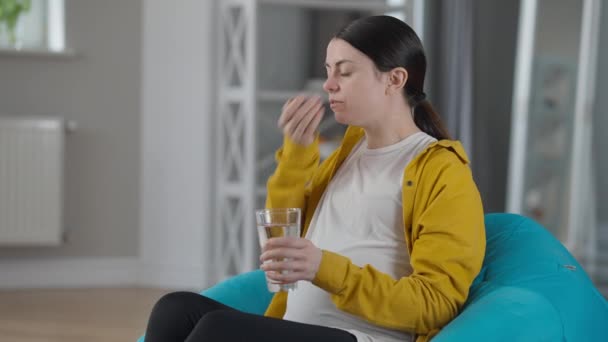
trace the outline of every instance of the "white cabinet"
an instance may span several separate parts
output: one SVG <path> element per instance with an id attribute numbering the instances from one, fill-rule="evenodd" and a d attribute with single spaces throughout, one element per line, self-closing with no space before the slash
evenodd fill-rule
<path id="1" fill-rule="evenodd" d="M 266 180 L 275 168 L 274 153 L 283 140 L 276 124 L 284 101 L 302 91 L 323 94 L 321 87 L 325 75 L 324 62 L 326 44 L 335 32 L 353 19 L 371 14 L 390 14 L 405 20 L 418 32 L 422 32 L 422 14 L 423 2 L 418 0 L 238 0 L 218 0 L 217 27 L 218 36 L 216 155 L 216 189 L 213 262 L 217 272 L 214 276 L 218 279 L 257 268 L 259 251 L 253 210 L 264 206 Z M 320 128 L 321 134 L 327 141 L 345 130 L 335 123 L 329 107 Z"/>

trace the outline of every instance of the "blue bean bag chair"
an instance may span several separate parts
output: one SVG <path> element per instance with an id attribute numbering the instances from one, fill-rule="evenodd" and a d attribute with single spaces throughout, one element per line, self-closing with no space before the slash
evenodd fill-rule
<path id="1" fill-rule="evenodd" d="M 608 341 L 608 303 L 595 287 L 583 269 L 561 243 L 544 228 L 532 220 L 515 214 L 490 214 L 485 217 L 487 244 L 486 254 L 482 270 L 472 285 L 469 297 L 461 313 L 433 338 L 433 342 L 491 341 Z M 267 291 L 263 272 L 259 270 L 235 276 L 200 293 L 242 311 L 259 314 L 263 314 L 273 295 Z M 143 336 L 138 342 L 144 342 Z"/>

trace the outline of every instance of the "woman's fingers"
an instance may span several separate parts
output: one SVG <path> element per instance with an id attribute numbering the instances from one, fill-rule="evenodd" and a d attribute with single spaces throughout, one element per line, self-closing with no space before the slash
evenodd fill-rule
<path id="1" fill-rule="evenodd" d="M 307 145 L 314 141 L 314 132 L 321 118 L 318 117 L 319 113 L 323 107 L 323 103 L 320 96 L 313 96 L 299 95 L 294 98 L 289 100 L 284 104 L 282 113 L 278 121 L 278 127 L 282 130 L 283 134 L 289 137 L 294 141 L 303 145 Z M 309 129 L 313 123 L 313 127 Z"/>
<path id="2" fill-rule="evenodd" d="M 299 140 L 306 141 L 308 137 L 306 134 L 307 128 L 312 121 L 314 120 L 317 113 L 323 106 L 322 102 L 319 100 L 314 106 L 309 109 L 299 122 L 295 128 L 294 132 L 292 134 L 294 138 Z"/>
<path id="3" fill-rule="evenodd" d="M 277 248 L 300 248 L 298 249 L 305 248 L 308 244 L 308 240 L 300 237 L 275 237 L 269 239 L 265 244 L 263 248 L 263 252 Z"/>
<path id="4" fill-rule="evenodd" d="M 322 102 L 320 96 L 316 96 L 312 97 L 309 97 L 301 106 L 297 112 L 292 118 L 295 122 L 295 127 L 299 126 L 304 119 L 308 116 L 310 112 L 314 110 L 315 107 L 319 106 Z"/>
<path id="5" fill-rule="evenodd" d="M 284 260 L 279 260 L 265 263 L 261 265 L 261 268 L 269 279 L 275 282 L 284 283 L 291 283 L 303 279 L 303 275 L 306 268 L 306 263 L 299 261 L 292 260 L 286 259 L 282 259 Z"/>
<path id="6" fill-rule="evenodd" d="M 266 272 L 266 277 L 274 283 L 283 284 L 287 284 L 292 283 L 299 280 L 295 278 L 294 274 L 289 274 L 291 273 L 284 274 L 280 272 L 271 271 L 267 271 L 269 272 Z"/>
<path id="7" fill-rule="evenodd" d="M 314 139 L 314 134 L 318 127 L 323 117 L 325 110 L 326 109 L 322 106 L 321 106 L 314 115 L 312 119 L 306 128 L 305 132 L 302 134 L 305 136 L 312 136 Z"/>
<path id="8" fill-rule="evenodd" d="M 307 265 L 305 262 L 298 260 L 285 259 L 283 260 L 279 260 L 265 263 L 261 265 L 261 269 L 267 272 L 282 272 L 286 271 L 293 272 L 302 272 L 307 270 Z"/>
<path id="9" fill-rule="evenodd" d="M 272 281 L 276 283 L 285 284 L 289 284 L 304 279 L 304 272 L 285 272 L 285 273 L 274 271 L 268 271 L 270 272 L 266 272 L 266 276 Z"/>
<path id="10" fill-rule="evenodd" d="M 281 260 L 285 258 L 294 259 L 302 259 L 302 254 L 300 250 L 293 248 L 274 248 L 276 249 L 269 250 L 261 254 L 260 261 L 263 262 L 270 260 Z"/>
<path id="11" fill-rule="evenodd" d="M 282 128 L 291 120 L 293 116 L 297 111 L 299 107 L 303 104 L 306 99 L 305 95 L 299 95 L 294 98 L 287 101 L 284 106 L 283 111 L 279 119 L 278 126 Z"/>
<path id="12" fill-rule="evenodd" d="M 260 258 L 263 263 L 261 267 L 269 278 L 281 282 L 291 282 L 299 280 L 305 280 L 312 281 L 316 275 L 319 268 L 322 257 L 322 251 L 318 248 L 310 241 L 304 238 L 275 238 L 269 239 Z"/>
<path id="13" fill-rule="evenodd" d="M 290 117 L 287 121 L 284 129 L 284 133 L 288 134 L 293 137 L 295 131 L 302 120 L 320 101 L 320 98 L 316 97 L 310 97 L 305 100 L 300 106 Z"/>

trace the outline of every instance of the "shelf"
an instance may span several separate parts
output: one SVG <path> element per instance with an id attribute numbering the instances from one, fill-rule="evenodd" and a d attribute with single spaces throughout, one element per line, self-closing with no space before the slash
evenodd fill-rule
<path id="1" fill-rule="evenodd" d="M 290 91 L 270 90 L 263 90 L 258 92 L 258 100 L 266 102 L 284 102 L 291 98 L 295 96 L 300 93 L 297 91 Z"/>
<path id="2" fill-rule="evenodd" d="M 337 0 L 260 0 L 261 4 L 288 6 L 295 6 L 303 8 L 324 9 L 351 10 L 371 11 L 378 12 L 387 12 L 404 10 L 405 4 L 399 5 L 391 5 L 378 1 L 375 2 L 371 1 L 359 1 Z"/>
<path id="3" fill-rule="evenodd" d="M 0 47 L 0 56 L 13 57 L 34 57 L 51 58 L 70 59 L 76 57 L 77 55 L 74 50 L 69 49 L 61 50 L 37 49 L 23 48 L 25 49 L 16 49 L 5 47 Z"/>
<path id="4" fill-rule="evenodd" d="M 268 153 L 267 155 L 256 162 L 256 166 L 258 167 L 258 170 L 263 169 L 265 169 L 271 166 L 275 163 L 275 152 L 273 151 L 272 153 Z"/>
<path id="5" fill-rule="evenodd" d="M 263 186 L 257 186 L 256 189 L 256 196 L 262 197 L 267 195 L 267 190 L 265 185 Z"/>
<path id="6" fill-rule="evenodd" d="M 354 19 L 372 14 L 406 14 L 413 1 L 409 0 L 276 0 L 237 1 L 222 1 L 216 12 L 222 35 L 218 42 L 218 56 L 229 56 L 225 58 L 217 58 L 217 77 L 215 81 L 218 89 L 217 103 L 219 120 L 232 119 L 239 115 L 244 118 L 242 130 L 236 133 L 225 125 L 219 125 L 215 137 L 217 145 L 226 147 L 227 151 L 240 151 L 239 160 L 253 156 L 256 165 L 240 170 L 236 178 L 230 163 L 219 163 L 217 170 L 217 202 L 214 228 L 233 227 L 236 233 L 224 238 L 218 233 L 217 247 L 213 252 L 213 257 L 219 260 L 227 259 L 221 243 L 243 247 L 229 249 L 228 257 L 235 262 L 217 264 L 217 274 L 224 275 L 243 272 L 255 267 L 257 246 L 249 234 L 255 231 L 255 221 L 250 214 L 241 210 L 238 218 L 227 215 L 222 205 L 227 203 L 249 210 L 253 207 L 262 208 L 267 197 L 266 181 L 276 168 L 274 152 L 282 144 L 282 132 L 276 126 L 284 103 L 299 94 L 320 96 L 324 100 L 325 116 L 320 123 L 320 141 L 319 152 L 324 159 L 338 147 L 346 127 L 337 123 L 328 103 L 328 96 L 322 88 L 326 78 L 321 67 L 324 61 L 325 43 L 337 29 Z M 238 83 L 234 81 L 234 68 L 246 66 L 239 75 Z M 234 113 L 232 109 L 234 103 L 244 104 L 240 112 Z M 258 32 L 252 36 L 242 32 Z M 231 139 L 235 133 L 239 139 Z M 256 8 L 251 10 L 252 2 Z"/>

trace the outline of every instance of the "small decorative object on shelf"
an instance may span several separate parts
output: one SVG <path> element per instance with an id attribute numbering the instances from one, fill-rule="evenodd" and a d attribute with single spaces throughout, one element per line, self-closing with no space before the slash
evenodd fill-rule
<path id="1" fill-rule="evenodd" d="M 31 6 L 31 0 L 0 0 L 0 38 L 5 35 L 8 37 L 8 42 L 12 47 L 19 48 L 20 46 L 16 32 L 17 25 L 22 14 L 28 12 Z"/>

